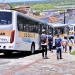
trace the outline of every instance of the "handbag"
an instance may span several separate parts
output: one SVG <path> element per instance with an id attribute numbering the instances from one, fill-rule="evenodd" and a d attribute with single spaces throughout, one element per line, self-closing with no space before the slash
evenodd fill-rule
<path id="1" fill-rule="evenodd" d="M 71 41 L 69 44 L 68 42 L 68 46 L 72 46 L 72 45 Z"/>

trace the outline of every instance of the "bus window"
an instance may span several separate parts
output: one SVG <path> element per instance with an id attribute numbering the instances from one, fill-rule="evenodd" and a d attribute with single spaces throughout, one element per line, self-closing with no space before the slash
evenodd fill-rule
<path id="1" fill-rule="evenodd" d="M 19 30 L 22 31 L 23 31 L 23 24 L 19 24 Z"/>
<path id="2" fill-rule="evenodd" d="M 60 34 L 64 34 L 64 28 L 54 28 L 54 35 Z"/>
<path id="3" fill-rule="evenodd" d="M 45 29 L 47 35 L 47 26 L 46 25 L 42 25 L 42 29 Z"/>
<path id="4" fill-rule="evenodd" d="M 23 31 L 23 18 L 19 16 L 17 18 L 17 23 L 18 29 L 19 31 Z"/>
<path id="5" fill-rule="evenodd" d="M 57 28 L 54 28 L 54 35 L 56 35 L 60 32 L 59 31 Z"/>
<path id="6" fill-rule="evenodd" d="M 70 31 L 73 30 L 73 26 L 69 26 L 69 29 Z"/>
<path id="7" fill-rule="evenodd" d="M 0 12 L 0 25 L 11 24 L 12 22 L 12 13 L 10 12 Z"/>
<path id="8" fill-rule="evenodd" d="M 63 27 L 61 28 L 60 29 L 60 34 L 64 34 L 64 29 L 66 28 Z"/>
<path id="9" fill-rule="evenodd" d="M 69 27 L 65 27 L 65 33 L 69 34 Z"/>
<path id="10" fill-rule="evenodd" d="M 50 31 L 51 32 L 53 36 L 53 28 L 50 26 L 48 26 L 48 35 Z"/>
<path id="11" fill-rule="evenodd" d="M 26 24 L 25 26 L 25 30 L 27 33 L 30 29 L 29 28 L 29 24 Z"/>

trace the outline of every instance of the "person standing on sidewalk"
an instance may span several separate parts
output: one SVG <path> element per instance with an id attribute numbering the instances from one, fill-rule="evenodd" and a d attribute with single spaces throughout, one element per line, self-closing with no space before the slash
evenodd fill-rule
<path id="1" fill-rule="evenodd" d="M 73 43 L 71 39 L 71 37 L 69 37 L 68 44 L 69 48 L 69 52 L 71 52 Z"/>
<path id="2" fill-rule="evenodd" d="M 45 30 L 43 28 L 42 33 L 40 38 L 42 50 L 42 57 L 47 59 L 48 58 L 47 55 L 47 50 L 48 40 Z M 44 53 L 45 51 L 45 55 Z"/>
<path id="3" fill-rule="evenodd" d="M 62 41 L 63 50 L 64 48 L 66 53 L 67 49 L 68 42 L 66 35 Z"/>
<path id="4" fill-rule="evenodd" d="M 49 32 L 48 41 L 49 48 L 50 52 L 54 52 L 52 51 L 53 43 L 53 35 L 52 37 L 51 32 Z"/>
<path id="5" fill-rule="evenodd" d="M 55 43 L 57 54 L 57 59 L 60 59 L 58 58 L 62 59 L 62 51 L 61 47 L 62 43 L 62 39 L 58 36 L 60 35 L 58 33 L 56 40 L 55 38 Z"/>

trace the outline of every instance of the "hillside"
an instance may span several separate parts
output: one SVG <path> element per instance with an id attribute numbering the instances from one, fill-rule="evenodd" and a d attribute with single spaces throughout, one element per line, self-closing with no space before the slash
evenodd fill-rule
<path id="1" fill-rule="evenodd" d="M 34 9 L 37 10 L 35 9 L 39 10 L 43 10 L 54 9 L 54 6 L 59 6 L 70 5 L 74 5 L 75 4 L 75 0 L 45 0 L 41 1 L 29 1 L 19 2 L 9 3 L 9 5 L 10 3 L 13 8 L 18 5 L 28 5 L 32 8 L 30 9 Z"/>

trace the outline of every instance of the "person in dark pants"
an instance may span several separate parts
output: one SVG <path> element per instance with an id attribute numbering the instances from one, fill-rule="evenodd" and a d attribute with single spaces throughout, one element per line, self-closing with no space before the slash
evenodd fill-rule
<path id="1" fill-rule="evenodd" d="M 42 57 L 44 58 L 48 58 L 47 55 L 47 49 L 46 45 L 42 45 Z M 45 55 L 44 53 L 45 51 Z"/>
<path id="2" fill-rule="evenodd" d="M 73 43 L 71 39 L 71 37 L 69 37 L 68 44 L 69 48 L 69 52 L 71 52 Z"/>
<path id="3" fill-rule="evenodd" d="M 57 37 L 55 40 L 55 44 L 57 52 L 57 59 L 60 59 L 58 58 L 62 59 L 62 51 L 61 50 L 62 40 L 59 36 L 58 34 Z"/>
<path id="4" fill-rule="evenodd" d="M 62 55 L 61 48 L 57 48 L 57 59 L 60 59 L 58 58 L 62 59 Z"/>
<path id="5" fill-rule="evenodd" d="M 49 49 L 52 53 L 53 51 L 52 52 L 53 43 L 53 35 L 52 37 L 51 32 L 49 32 L 48 41 Z"/>
<path id="6" fill-rule="evenodd" d="M 47 39 L 48 41 L 46 34 L 45 35 L 45 30 L 43 28 L 40 40 L 41 41 L 42 53 L 42 57 L 47 59 L 48 58 L 47 55 Z"/>

